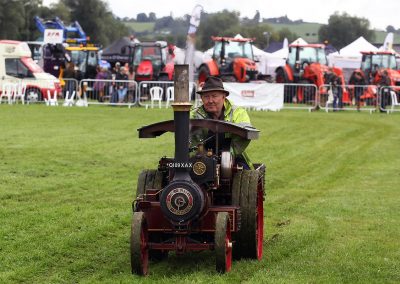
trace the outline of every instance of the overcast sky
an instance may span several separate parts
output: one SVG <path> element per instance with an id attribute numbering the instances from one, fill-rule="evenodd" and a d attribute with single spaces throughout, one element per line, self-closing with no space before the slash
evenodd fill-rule
<path id="1" fill-rule="evenodd" d="M 336 11 L 340 12 L 346 12 L 352 16 L 363 17 L 369 19 L 372 28 L 385 30 L 388 25 L 391 25 L 398 29 L 400 28 L 400 0 L 292 0 L 246 0 L 242 1 L 228 0 L 165 0 L 106 0 L 112 12 L 119 17 L 123 17 L 136 18 L 137 14 L 143 12 L 147 14 L 150 12 L 154 12 L 158 18 L 170 15 L 172 12 L 173 17 L 180 17 L 186 14 L 190 14 L 196 4 L 202 5 L 205 12 L 211 13 L 224 10 L 223 9 L 240 11 L 240 17 L 247 17 L 252 18 L 255 14 L 257 9 L 260 11 L 261 18 L 268 18 L 286 15 L 292 20 L 301 19 L 307 22 L 314 22 L 326 24 L 330 15 Z M 57 0 L 43 0 L 45 6 Z"/>

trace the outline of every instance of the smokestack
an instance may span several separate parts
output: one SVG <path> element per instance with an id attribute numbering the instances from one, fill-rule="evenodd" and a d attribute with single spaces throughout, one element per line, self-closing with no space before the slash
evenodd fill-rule
<path id="1" fill-rule="evenodd" d="M 174 87 L 174 102 L 172 105 L 174 113 L 175 135 L 175 162 L 181 165 L 189 164 L 189 128 L 190 110 L 192 105 L 189 100 L 189 65 L 185 64 L 186 65 L 175 65 Z M 190 180 L 190 176 L 188 172 L 188 168 L 183 166 L 175 167 L 175 173 L 174 180 Z"/>

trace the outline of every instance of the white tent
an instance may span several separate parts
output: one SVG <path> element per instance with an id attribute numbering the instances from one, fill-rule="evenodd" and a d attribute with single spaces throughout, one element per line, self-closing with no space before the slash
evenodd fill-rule
<path id="1" fill-rule="evenodd" d="M 300 38 L 297 39 L 290 44 L 305 45 L 309 44 L 305 41 L 305 40 L 300 37 Z"/>
<path id="2" fill-rule="evenodd" d="M 357 55 L 361 56 L 360 52 L 363 51 L 376 51 L 378 50 L 375 46 L 368 42 L 365 38 L 361 36 L 357 39 L 348 45 L 339 50 L 340 55 L 345 56 L 357 56 Z"/>
<path id="3" fill-rule="evenodd" d="M 337 52 L 329 54 L 328 57 L 329 65 L 344 68 L 355 69 L 360 67 L 361 63 L 362 56 L 361 51 L 377 51 L 378 49 L 364 38 L 360 37 L 348 45 L 344 47 Z"/>

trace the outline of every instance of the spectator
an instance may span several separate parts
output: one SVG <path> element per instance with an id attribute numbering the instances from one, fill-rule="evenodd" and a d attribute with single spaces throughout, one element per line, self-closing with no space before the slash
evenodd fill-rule
<path id="1" fill-rule="evenodd" d="M 354 85 L 354 97 L 357 109 L 357 111 L 360 111 L 361 97 L 363 94 L 365 87 L 363 86 L 367 84 L 367 83 L 363 75 L 360 71 L 355 71 L 351 76 L 349 82 L 350 85 Z"/>
<path id="2" fill-rule="evenodd" d="M 104 80 L 108 79 L 108 73 L 106 68 L 98 66 L 97 69 L 98 70 L 95 78 L 96 80 L 93 87 L 96 94 L 99 102 L 103 102 L 104 101 L 104 97 L 105 89 L 106 84 Z"/>
<path id="3" fill-rule="evenodd" d="M 134 82 L 135 78 L 135 72 L 133 66 L 130 66 L 129 69 L 127 76 L 129 81 L 128 86 L 128 102 L 134 102 L 135 99 L 136 83 Z"/>
<path id="4" fill-rule="evenodd" d="M 380 78 L 378 84 L 379 88 L 378 97 L 380 96 L 380 111 L 382 112 L 386 112 L 386 106 L 389 104 L 391 87 L 391 80 L 387 71 L 388 70 L 384 70 L 380 75 Z"/>
<path id="5" fill-rule="evenodd" d="M 69 92 L 69 96 L 70 95 L 78 88 L 76 80 L 80 80 L 78 73 L 73 62 L 69 62 L 66 64 L 66 68 L 63 73 L 63 78 L 65 82 L 64 91 L 66 92 L 64 93 Z"/>
<path id="6" fill-rule="evenodd" d="M 127 82 L 122 82 L 128 80 L 128 77 L 126 73 L 125 67 L 120 67 L 119 72 L 116 74 L 115 78 L 116 82 L 114 84 L 115 87 L 114 92 L 112 96 L 112 102 L 116 103 L 116 102 L 120 103 L 124 102 L 127 92 Z"/>

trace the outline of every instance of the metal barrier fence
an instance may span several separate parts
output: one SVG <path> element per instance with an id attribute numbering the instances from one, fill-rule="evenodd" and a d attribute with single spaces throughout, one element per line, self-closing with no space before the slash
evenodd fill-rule
<path id="1" fill-rule="evenodd" d="M 71 94 L 75 91 L 76 95 L 79 91 L 79 86 L 80 82 L 76 79 L 70 78 L 63 78 L 64 83 L 62 86 L 62 98 L 65 98 L 66 94 Z"/>
<path id="2" fill-rule="evenodd" d="M 150 107 L 169 107 L 171 103 L 174 99 L 174 81 L 143 81 L 139 83 L 137 95 L 137 101 L 139 106 Z M 193 101 L 196 106 L 199 98 L 196 94 L 197 86 L 195 82 L 190 82 L 189 85 L 189 94 L 188 94 L 190 101 Z"/>
<path id="3" fill-rule="evenodd" d="M 399 86 L 384 86 L 380 88 L 379 87 L 378 98 L 378 104 L 380 112 L 392 113 L 395 112 L 400 112 L 400 90 Z"/>
<path id="4" fill-rule="evenodd" d="M 318 104 L 318 89 L 316 85 L 312 84 L 300 84 L 288 83 L 284 85 L 284 109 L 306 109 L 310 111 L 317 108 Z"/>
<path id="5" fill-rule="evenodd" d="M 116 80 L 108 79 L 104 80 L 92 79 L 85 79 L 80 81 L 79 87 L 81 96 L 90 104 L 122 105 L 131 106 L 137 104 L 137 97 L 138 85 L 136 81 L 132 80 Z"/>
<path id="6" fill-rule="evenodd" d="M 58 80 L 44 80 L 33 79 L 29 80 L 0 80 L 0 92 L 3 97 L 1 101 L 6 102 L 4 86 L 9 85 L 14 85 L 14 93 L 17 94 L 17 86 L 26 85 L 24 100 L 27 103 L 43 102 L 48 100 L 48 95 L 53 96 L 57 92 L 57 98 L 66 101 L 71 98 L 72 93 L 75 92 L 75 100 L 79 99 L 87 104 L 118 105 L 153 107 L 169 107 L 174 97 L 173 81 L 145 81 L 138 83 L 132 80 L 107 80 L 87 79 L 79 81 L 75 79 L 64 79 L 64 84 L 61 88 Z M 400 87 L 396 86 L 356 85 L 335 86 L 329 85 L 318 86 L 311 84 L 285 84 L 283 97 L 284 103 L 283 109 L 305 109 L 310 111 L 319 108 L 326 111 L 350 110 L 355 111 L 378 111 L 390 113 L 395 112 L 400 112 Z M 190 82 L 188 95 L 194 106 L 198 106 L 201 101 L 200 96 L 196 94 L 197 86 L 195 82 Z M 69 97 L 65 97 L 68 92 Z"/>
<path id="7" fill-rule="evenodd" d="M 371 113 L 377 109 L 378 97 L 378 87 L 374 85 L 347 85 L 343 86 L 329 85 L 324 85 L 319 87 L 319 107 L 327 112 L 331 110 L 332 111 L 346 110 L 355 111 L 368 111 Z"/>

